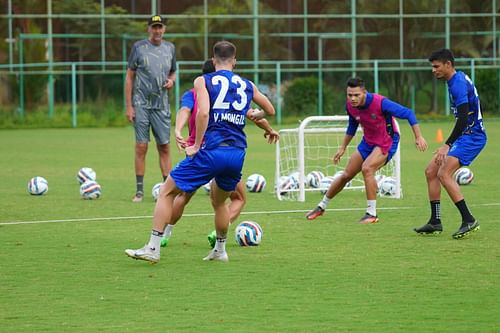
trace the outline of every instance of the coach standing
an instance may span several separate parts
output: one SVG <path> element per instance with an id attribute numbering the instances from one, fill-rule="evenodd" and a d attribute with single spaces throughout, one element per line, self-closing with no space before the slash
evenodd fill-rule
<path id="1" fill-rule="evenodd" d="M 126 113 L 128 120 L 134 124 L 136 144 L 135 151 L 136 194 L 131 201 L 135 202 L 142 202 L 144 194 L 144 187 L 143 182 L 145 171 L 145 159 L 150 139 L 150 127 L 156 140 L 161 172 L 164 181 L 169 173 L 171 168 L 170 145 L 170 131 L 171 115 L 168 100 L 168 90 L 173 87 L 176 77 L 176 65 L 175 46 L 171 43 L 163 40 L 165 29 L 166 20 L 157 14 L 148 20 L 148 39 L 137 41 L 133 46 L 128 61 L 128 66 L 125 85 Z"/>

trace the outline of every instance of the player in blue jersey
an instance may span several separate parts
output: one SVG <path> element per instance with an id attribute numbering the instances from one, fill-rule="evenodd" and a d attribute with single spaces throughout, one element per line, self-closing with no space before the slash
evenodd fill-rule
<path id="1" fill-rule="evenodd" d="M 181 106 L 177 113 L 175 127 L 176 144 L 181 152 L 186 147 L 194 144 L 196 139 L 196 125 L 195 123 L 197 111 L 197 98 L 194 89 L 189 89 L 183 95 L 181 101 Z M 167 246 L 173 229 L 182 215 L 185 207 L 196 192 L 181 192 L 175 199 L 170 223 L 165 228 L 161 242 L 162 247 Z M 231 192 L 228 205 L 229 211 L 229 219 L 231 224 L 237 219 L 246 203 L 246 193 L 245 182 L 242 178 L 237 186 L 235 191 Z M 270 144 L 275 143 L 279 140 L 279 133 L 274 131 L 266 119 L 261 119 L 254 121 L 256 125 L 264 130 L 264 136 Z M 203 64 L 202 72 L 205 74 L 215 72 L 215 67 L 211 58 Z M 208 236 L 208 240 L 211 248 L 215 247 L 216 239 L 216 231 L 212 231 Z M 182 131 L 186 124 L 188 124 L 189 134 L 187 138 L 183 138 Z M 211 186 L 214 183 L 210 182 Z"/>
<path id="2" fill-rule="evenodd" d="M 194 145 L 185 148 L 187 157 L 174 168 L 161 188 L 154 212 L 152 232 L 148 243 L 142 248 L 136 250 L 128 249 L 124 252 L 130 257 L 155 263 L 160 260 L 160 244 L 165 226 L 171 222 L 174 199 L 181 192 L 193 192 L 215 177 L 211 199 L 215 215 L 214 219 L 217 236 L 215 246 L 203 260 L 229 261 L 225 248 L 229 223 L 229 211 L 225 202 L 240 180 L 247 144 L 244 130 L 245 122 L 252 100 L 262 108 L 264 112 L 256 112 L 252 118 L 262 117 L 263 113 L 274 116 L 275 110 L 271 103 L 257 88 L 252 82 L 232 72 L 236 62 L 236 47 L 228 41 L 219 41 L 214 46 L 214 61 L 216 72 L 202 75 L 195 79 L 194 86 L 197 97 L 198 107 L 196 118 L 196 139 Z"/>
<path id="3" fill-rule="evenodd" d="M 467 206 L 459 186 L 453 176 L 458 167 L 470 165 L 484 147 L 487 141 L 487 137 L 483 123 L 479 98 L 477 90 L 470 78 L 464 72 L 455 70 L 453 53 L 448 49 L 441 49 L 432 53 L 429 59 L 432 65 L 432 72 L 437 79 L 443 79 L 447 81 L 451 108 L 456 119 L 455 125 L 445 144 L 438 149 L 425 171 L 431 208 L 431 216 L 427 224 L 413 230 L 420 234 L 437 234 L 442 232 L 443 228 L 441 222 L 440 205 L 441 185 L 443 186 L 461 214 L 462 223 L 458 230 L 451 236 L 457 240 L 480 228 L 478 221 L 472 215 Z"/>

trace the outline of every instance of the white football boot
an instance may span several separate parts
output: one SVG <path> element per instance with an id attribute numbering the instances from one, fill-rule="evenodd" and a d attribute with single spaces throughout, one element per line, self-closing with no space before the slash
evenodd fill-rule
<path id="1" fill-rule="evenodd" d="M 214 249 L 213 250 L 209 252 L 208 256 L 204 257 L 203 260 L 206 261 L 218 261 L 227 262 L 229 261 L 228 257 L 227 252 L 220 252 Z"/>
<path id="2" fill-rule="evenodd" d="M 125 251 L 126 255 L 134 259 L 144 260 L 154 264 L 155 263 L 159 262 L 160 258 L 160 253 L 159 251 L 155 251 L 155 249 L 151 249 L 147 244 L 144 247 L 136 250 L 130 249 L 126 249 Z"/>

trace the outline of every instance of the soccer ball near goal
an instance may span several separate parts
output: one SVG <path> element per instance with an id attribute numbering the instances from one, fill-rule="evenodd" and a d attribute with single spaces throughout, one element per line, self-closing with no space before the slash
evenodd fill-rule
<path id="1" fill-rule="evenodd" d="M 281 176 L 278 180 L 276 186 L 279 190 L 279 194 L 281 195 L 285 195 L 289 193 L 290 191 L 298 188 L 298 185 L 292 177 L 288 176 Z M 276 188 L 275 187 L 275 192 L 277 192 Z"/>
<path id="2" fill-rule="evenodd" d="M 155 202 L 156 201 L 157 201 L 160 192 L 160 188 L 163 183 L 157 183 L 153 186 L 152 191 L 152 196 Z"/>
<path id="3" fill-rule="evenodd" d="M 32 195 L 43 195 L 47 193 L 48 191 L 48 183 L 46 179 L 42 177 L 38 176 L 36 176 L 31 179 L 28 184 L 27 187 L 28 192 Z"/>
<path id="4" fill-rule="evenodd" d="M 252 174 L 247 178 L 246 185 L 247 190 L 251 192 L 255 192 L 258 193 L 263 191 L 266 185 L 266 182 L 265 177 L 259 174 Z"/>
<path id="5" fill-rule="evenodd" d="M 96 173 L 92 168 L 88 167 L 82 167 L 78 172 L 76 177 L 79 183 L 82 184 L 87 181 L 92 180 L 90 181 L 95 181 L 96 179 Z"/>
<path id="6" fill-rule="evenodd" d="M 262 239 L 263 233 L 262 229 L 258 223 L 251 221 L 243 221 L 236 227 L 235 232 L 235 239 L 237 243 L 241 246 L 255 246 L 259 245 Z"/>
<path id="7" fill-rule="evenodd" d="M 321 183 L 322 178 L 324 178 L 324 174 L 320 171 L 312 171 L 306 175 L 306 182 L 309 187 L 312 188 L 319 188 Z"/>
<path id="8" fill-rule="evenodd" d="M 384 177 L 381 181 L 379 187 L 379 194 L 383 196 L 394 196 L 396 192 L 397 187 L 396 180 L 392 177 Z"/>
<path id="9" fill-rule="evenodd" d="M 81 195 L 83 199 L 89 200 L 98 199 L 101 195 L 101 186 L 95 181 L 90 180 L 85 182 L 80 186 L 80 195 Z"/>
<path id="10" fill-rule="evenodd" d="M 459 185 L 466 185 L 470 184 L 473 180 L 474 176 L 472 172 L 469 168 L 465 167 L 460 167 L 454 174 L 454 178 Z"/>
<path id="11" fill-rule="evenodd" d="M 325 194 L 334 180 L 334 177 L 332 176 L 326 176 L 322 178 L 320 184 L 321 193 L 324 194 Z"/>

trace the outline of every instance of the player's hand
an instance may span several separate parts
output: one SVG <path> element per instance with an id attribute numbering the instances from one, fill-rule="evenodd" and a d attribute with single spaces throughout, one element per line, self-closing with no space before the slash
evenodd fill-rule
<path id="1" fill-rule="evenodd" d="M 333 161 L 336 166 L 340 161 L 341 157 L 343 156 L 345 152 L 345 148 L 341 147 L 340 147 L 336 154 L 334 156 Z"/>
<path id="2" fill-rule="evenodd" d="M 434 152 L 435 156 L 435 163 L 440 166 L 443 164 L 449 151 L 450 147 L 446 144 L 439 148 Z"/>
<path id="3" fill-rule="evenodd" d="M 134 110 L 133 106 L 127 106 L 126 109 L 126 116 L 129 122 L 134 122 L 135 118 L 135 108 Z"/>
<path id="4" fill-rule="evenodd" d="M 181 134 L 177 133 L 175 135 L 176 140 L 176 144 L 179 152 L 183 152 L 187 146 L 187 142 L 185 140 L 182 136 Z"/>
<path id="5" fill-rule="evenodd" d="M 189 157 L 191 157 L 195 155 L 199 150 L 199 147 L 196 147 L 194 144 L 193 146 L 189 146 L 185 148 L 186 155 Z"/>
<path id="6" fill-rule="evenodd" d="M 419 151 L 424 152 L 427 148 L 428 146 L 426 141 L 423 136 L 418 136 L 415 141 L 416 147 Z"/>
<path id="7" fill-rule="evenodd" d="M 163 88 L 167 89 L 171 89 L 173 87 L 174 83 L 174 81 L 169 79 L 167 79 L 164 84 L 163 87 Z"/>
<path id="8" fill-rule="evenodd" d="M 249 119 L 253 121 L 257 121 L 264 118 L 265 114 L 266 113 L 262 110 L 258 109 L 250 109 L 248 112 Z"/>
<path id="9" fill-rule="evenodd" d="M 279 133 L 273 130 L 267 132 L 266 133 L 265 131 L 264 136 L 269 144 L 276 143 L 279 139 L 280 138 Z"/>

